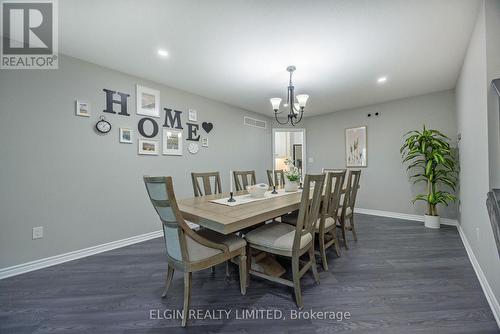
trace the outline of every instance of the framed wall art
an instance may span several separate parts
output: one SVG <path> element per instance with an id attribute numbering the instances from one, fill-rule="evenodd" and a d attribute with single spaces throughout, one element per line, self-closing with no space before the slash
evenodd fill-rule
<path id="1" fill-rule="evenodd" d="M 362 127 L 351 128 L 345 129 L 346 160 L 346 167 L 367 167 L 367 126 L 360 126 Z"/>
<path id="2" fill-rule="evenodd" d="M 188 120 L 193 122 L 197 122 L 197 110 L 191 109 L 189 109 L 188 114 Z"/>
<path id="3" fill-rule="evenodd" d="M 133 143 L 132 138 L 132 134 L 133 130 L 129 128 L 120 128 L 119 131 L 119 142 L 122 143 Z"/>
<path id="4" fill-rule="evenodd" d="M 137 109 L 136 113 L 139 115 L 142 115 L 154 117 L 160 117 L 160 93 L 158 90 L 138 85 L 136 87 L 136 99 Z"/>
<path id="5" fill-rule="evenodd" d="M 90 115 L 90 104 L 87 102 L 83 101 L 79 101 L 77 100 L 75 105 L 76 107 L 76 115 L 78 116 L 89 117 Z"/>
<path id="6" fill-rule="evenodd" d="M 138 144 L 138 153 L 141 155 L 158 155 L 159 153 L 159 141 L 139 139 Z"/>
<path id="7" fill-rule="evenodd" d="M 182 130 L 177 130 L 163 128 L 163 155 L 173 155 L 182 156 L 183 152 L 182 137 Z"/>

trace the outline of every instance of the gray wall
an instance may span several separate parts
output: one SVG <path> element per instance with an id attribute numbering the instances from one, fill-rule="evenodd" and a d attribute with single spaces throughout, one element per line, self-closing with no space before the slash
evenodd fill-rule
<path id="1" fill-rule="evenodd" d="M 266 181 L 265 170 L 271 166 L 271 126 L 264 130 L 243 126 L 243 116 L 248 115 L 271 121 L 263 117 L 237 108 L 68 57 L 62 57 L 59 70 L 0 70 L 0 155 L 1 159 L 0 178 L 0 268 L 158 230 L 161 226 L 148 200 L 142 180 L 143 174 L 172 176 L 178 197 L 192 196 L 192 189 L 189 172 L 220 170 L 224 189 L 228 188 L 229 169 L 256 169 L 259 180 Z M 183 111 L 183 124 L 187 119 L 187 108 L 198 109 L 198 120 L 214 122 L 214 129 L 209 135 L 209 149 L 201 147 L 197 155 L 188 154 L 184 141 L 184 156 L 138 156 L 137 151 L 137 124 L 140 117 L 135 114 L 135 87 L 137 83 L 161 90 L 161 107 L 172 107 Z M 92 128 L 105 105 L 103 87 L 131 94 L 129 102 L 130 117 L 105 114 L 114 127 L 107 136 L 97 135 Z M 75 99 L 89 100 L 92 107 L 92 116 L 88 118 L 74 116 Z M 118 127 L 132 127 L 134 131 L 134 144 L 119 144 L 118 139 Z M 31 228 L 44 225 L 45 238 L 37 240 L 31 240 Z"/>
<path id="2" fill-rule="evenodd" d="M 315 162 L 307 164 L 309 172 L 320 172 L 322 168 L 345 168 L 345 128 L 367 125 L 367 157 L 368 167 L 362 169 L 361 184 L 361 189 L 358 195 L 357 208 L 372 209 L 411 214 L 423 214 L 425 209 L 424 204 L 418 203 L 414 206 L 411 201 L 412 197 L 423 188 L 414 186 L 409 180 L 406 167 L 402 165 L 399 151 L 403 135 L 410 130 L 422 128 L 423 123 L 428 127 L 441 130 L 455 141 L 456 135 L 455 100 L 454 91 L 446 91 L 360 108 L 335 112 L 330 114 L 307 118 L 305 122 L 306 131 L 307 153 L 308 157 L 313 158 Z M 440 208 L 440 216 L 447 218 L 456 218 L 456 207 L 452 205 L 448 208 Z M 368 118 L 366 114 L 380 112 L 381 116 Z"/>
<path id="3" fill-rule="evenodd" d="M 490 131 L 496 127 L 488 127 L 488 95 L 490 90 L 487 67 L 487 60 L 491 57 L 498 57 L 499 39 L 493 40 L 488 39 L 489 43 L 496 43 L 496 53 L 487 53 L 487 38 L 489 25 L 486 25 L 485 4 L 482 0 L 476 23 L 456 88 L 458 130 L 462 135 L 462 139 L 459 143 L 460 163 L 461 167 L 460 178 L 460 191 L 461 207 L 459 220 L 462 229 L 497 299 L 500 300 L 500 264 L 489 219 L 485 205 L 486 195 L 490 188 L 490 159 L 495 157 L 489 155 L 490 151 L 489 142 L 498 135 Z M 497 14 L 488 13 L 489 18 L 496 16 L 498 21 L 499 7 L 493 8 L 494 2 L 486 1 L 487 11 L 495 10 Z"/>

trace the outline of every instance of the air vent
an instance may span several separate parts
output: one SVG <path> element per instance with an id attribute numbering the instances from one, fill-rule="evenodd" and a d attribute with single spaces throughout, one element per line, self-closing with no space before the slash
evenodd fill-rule
<path id="1" fill-rule="evenodd" d="M 265 129 L 267 126 L 267 122 L 262 120 L 260 120 L 245 116 L 244 119 L 244 124 L 248 126 Z"/>

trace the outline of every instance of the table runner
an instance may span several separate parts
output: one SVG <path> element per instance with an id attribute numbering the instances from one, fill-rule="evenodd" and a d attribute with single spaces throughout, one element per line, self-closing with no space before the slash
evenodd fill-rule
<path id="1" fill-rule="evenodd" d="M 253 202 L 258 201 L 264 200 L 276 197 L 292 194 L 302 191 L 300 190 L 291 192 L 287 192 L 283 189 L 278 189 L 276 194 L 272 194 L 272 191 L 266 191 L 263 198 L 254 198 L 249 194 L 241 195 L 232 197 L 237 201 L 233 202 L 228 202 L 229 197 L 212 200 L 209 201 L 211 202 L 228 206 L 235 206 Z"/>

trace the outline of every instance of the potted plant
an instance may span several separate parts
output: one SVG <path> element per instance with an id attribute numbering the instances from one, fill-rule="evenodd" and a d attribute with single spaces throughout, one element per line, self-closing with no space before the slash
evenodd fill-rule
<path id="1" fill-rule="evenodd" d="M 288 192 L 297 191 L 299 186 L 300 178 L 300 173 L 298 168 L 294 166 L 293 161 L 287 158 L 284 162 L 287 167 L 287 170 L 283 172 L 288 181 L 289 182 L 285 182 L 285 191 Z"/>
<path id="2" fill-rule="evenodd" d="M 403 163 L 408 163 L 407 170 L 416 172 L 410 176 L 414 184 L 424 182 L 427 190 L 425 194 L 418 194 L 413 200 L 413 204 L 417 201 L 422 201 L 427 202 L 427 213 L 424 217 L 425 227 L 432 228 L 440 228 L 440 221 L 437 209 L 437 204 L 443 204 L 447 206 L 450 201 L 456 201 L 456 197 L 450 192 L 443 190 L 446 187 L 454 191 L 456 186 L 457 178 L 457 174 L 456 169 L 457 163 L 451 147 L 449 143 L 450 139 L 439 131 L 426 129 L 425 124 L 422 131 L 411 131 L 404 135 L 404 143 L 400 150 L 402 155 Z"/>

